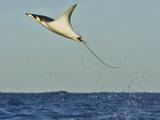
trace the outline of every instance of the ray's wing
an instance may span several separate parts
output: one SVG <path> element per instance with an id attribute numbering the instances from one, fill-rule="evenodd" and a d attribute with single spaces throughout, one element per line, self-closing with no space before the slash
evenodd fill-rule
<path id="1" fill-rule="evenodd" d="M 70 32 L 75 33 L 72 26 L 71 21 L 71 17 L 73 12 L 77 5 L 78 4 L 74 4 L 74 5 L 67 9 L 57 20 L 58 21 L 64 24 L 62 25 L 65 27 L 66 31 Z"/>
<path id="2" fill-rule="evenodd" d="M 78 4 L 76 4 L 72 6 L 63 13 L 58 19 L 65 19 L 65 20 L 69 22 L 67 23 L 71 23 L 71 16 L 73 12 L 77 5 Z"/>
<path id="3" fill-rule="evenodd" d="M 81 36 L 77 34 L 74 30 L 71 24 L 71 16 L 74 10 L 77 5 L 78 4 L 76 4 L 72 6 L 65 11 L 61 16 L 56 19 L 55 20 L 55 21 L 48 23 L 51 27 L 52 28 L 54 28 L 53 31 L 65 37 L 71 38 L 72 39 L 76 39 L 80 37 Z"/>

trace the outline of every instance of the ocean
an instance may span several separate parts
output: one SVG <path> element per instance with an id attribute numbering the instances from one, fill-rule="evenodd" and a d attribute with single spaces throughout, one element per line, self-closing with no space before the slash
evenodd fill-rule
<path id="1" fill-rule="evenodd" d="M 160 94 L 156 93 L 70 93 L 63 91 L 58 92 L 42 93 L 0 93 L 0 120 L 160 120 Z"/>

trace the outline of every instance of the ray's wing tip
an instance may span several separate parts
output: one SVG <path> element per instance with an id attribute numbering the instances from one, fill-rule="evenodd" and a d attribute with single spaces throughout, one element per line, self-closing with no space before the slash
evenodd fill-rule
<path id="1" fill-rule="evenodd" d="M 74 9 L 78 4 L 77 3 L 72 6 Z"/>
<path id="2" fill-rule="evenodd" d="M 24 14 L 28 16 L 29 14 L 30 13 L 26 13 Z"/>
<path id="3" fill-rule="evenodd" d="M 31 15 L 33 14 L 28 12 L 24 14 L 28 16 Z"/>

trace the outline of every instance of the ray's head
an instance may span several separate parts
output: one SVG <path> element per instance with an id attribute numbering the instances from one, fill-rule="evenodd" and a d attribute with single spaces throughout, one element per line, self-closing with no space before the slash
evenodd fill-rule
<path id="1" fill-rule="evenodd" d="M 46 16 L 40 15 L 30 13 L 26 13 L 24 14 L 30 17 L 39 23 L 46 27 L 47 27 L 47 23 L 50 22 L 54 21 L 55 20 Z"/>

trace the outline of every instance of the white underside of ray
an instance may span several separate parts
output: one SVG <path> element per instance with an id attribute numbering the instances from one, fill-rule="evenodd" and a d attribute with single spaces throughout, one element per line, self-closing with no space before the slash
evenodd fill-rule
<path id="1" fill-rule="evenodd" d="M 52 22 L 47 23 L 48 26 L 50 30 L 65 37 L 75 40 L 81 36 L 79 35 L 73 30 L 70 19 L 71 19 L 71 17 L 72 13 L 77 5 L 76 4 L 72 6 L 64 12 L 64 14 L 62 15 L 54 21 Z"/>

